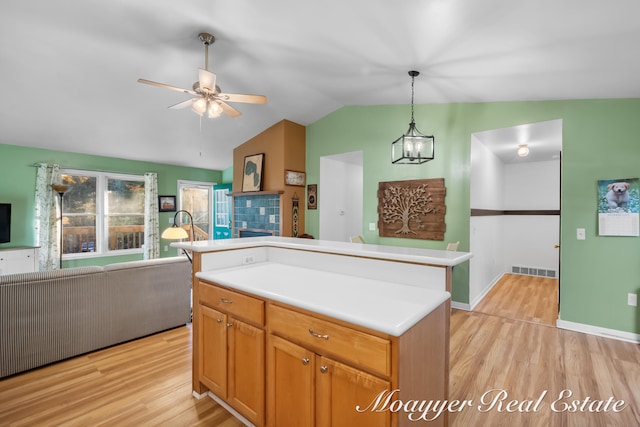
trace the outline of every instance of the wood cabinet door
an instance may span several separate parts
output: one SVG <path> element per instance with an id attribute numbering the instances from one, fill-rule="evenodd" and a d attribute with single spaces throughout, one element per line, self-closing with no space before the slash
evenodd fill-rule
<path id="1" fill-rule="evenodd" d="M 267 397 L 268 416 L 267 425 L 271 427 L 314 427 L 315 420 L 315 353 L 274 335 L 269 335 L 267 362 L 268 366 L 267 377 L 268 390 Z"/>
<path id="2" fill-rule="evenodd" d="M 228 389 L 227 397 L 230 404 L 256 426 L 264 426 L 265 391 L 264 387 L 265 375 L 265 331 L 230 317 L 228 332 Z"/>
<path id="3" fill-rule="evenodd" d="M 390 389 L 390 382 L 322 356 L 318 356 L 316 366 L 316 422 L 317 427 L 353 427 L 357 426 L 378 427 L 389 427 L 391 423 L 391 414 L 388 410 L 377 412 L 370 407 L 380 393 Z"/>
<path id="4" fill-rule="evenodd" d="M 201 305 L 200 307 L 199 352 L 199 361 L 200 381 L 204 384 L 215 394 L 221 398 L 227 399 L 227 316 L 223 313 Z"/>

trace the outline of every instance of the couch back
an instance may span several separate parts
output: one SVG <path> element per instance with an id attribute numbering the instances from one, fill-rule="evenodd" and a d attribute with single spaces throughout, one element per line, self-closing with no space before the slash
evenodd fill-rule
<path id="1" fill-rule="evenodd" d="M 113 264 L 105 267 L 83 267 L 51 271 L 0 276 L 0 378 L 18 372 L 181 325 L 190 321 L 191 264 L 183 257 L 171 258 Z"/>

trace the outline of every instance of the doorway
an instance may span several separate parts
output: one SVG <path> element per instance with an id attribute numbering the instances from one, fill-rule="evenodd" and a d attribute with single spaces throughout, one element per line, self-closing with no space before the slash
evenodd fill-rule
<path id="1" fill-rule="evenodd" d="M 212 225 L 213 195 L 213 183 L 178 180 L 178 209 L 187 211 L 191 214 L 194 228 L 194 233 L 193 240 L 209 240 L 213 229 Z M 188 224 L 188 218 L 181 218 L 180 224 Z"/>
<path id="2" fill-rule="evenodd" d="M 228 239 L 232 237 L 232 222 L 231 218 L 232 206 L 232 197 L 230 196 L 232 191 L 232 184 L 220 184 L 213 186 L 214 198 L 213 207 L 214 205 L 214 223 L 212 239 Z"/>
<path id="3" fill-rule="evenodd" d="M 562 119 L 473 133 L 471 137 L 470 234 L 470 250 L 475 256 L 470 262 L 469 309 L 474 309 L 506 275 L 518 275 L 531 278 L 559 280 L 560 260 L 559 246 L 560 230 L 560 183 L 562 136 Z M 525 144 L 529 155 L 521 156 L 516 153 Z M 553 307 L 557 318 L 558 306 L 556 294 Z"/>
<path id="4" fill-rule="evenodd" d="M 363 151 L 359 151 L 320 157 L 320 184 L 318 190 L 319 224 L 319 238 L 324 240 L 343 241 L 349 241 L 351 236 L 363 235 Z"/>

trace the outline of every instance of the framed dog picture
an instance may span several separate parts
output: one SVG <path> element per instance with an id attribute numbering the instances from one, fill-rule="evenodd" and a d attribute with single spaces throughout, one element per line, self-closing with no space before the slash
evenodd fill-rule
<path id="1" fill-rule="evenodd" d="M 639 209 L 639 178 L 619 178 L 619 179 L 598 180 L 598 231 L 600 236 L 640 236 Z"/>

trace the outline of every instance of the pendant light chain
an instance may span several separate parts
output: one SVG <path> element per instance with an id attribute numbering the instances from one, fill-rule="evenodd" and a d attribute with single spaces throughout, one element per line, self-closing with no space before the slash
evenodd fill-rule
<path id="1" fill-rule="evenodd" d="M 411 123 L 415 123 L 414 116 L 414 85 L 415 77 L 416 76 L 412 75 L 411 94 Z"/>

